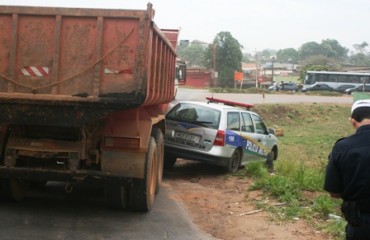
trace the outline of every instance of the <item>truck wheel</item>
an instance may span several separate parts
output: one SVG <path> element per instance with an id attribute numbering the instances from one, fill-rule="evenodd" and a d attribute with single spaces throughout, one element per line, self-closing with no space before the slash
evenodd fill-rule
<path id="1" fill-rule="evenodd" d="M 240 151 L 236 149 L 233 153 L 230 159 L 227 167 L 227 171 L 231 173 L 235 173 L 239 169 L 241 162 L 241 156 Z"/>
<path id="2" fill-rule="evenodd" d="M 162 183 L 163 174 L 163 170 L 164 152 L 164 140 L 162 132 L 159 128 L 154 128 L 152 132 L 152 136 L 154 137 L 156 143 L 157 149 L 157 175 L 156 190 L 156 194 L 159 192 L 161 183 Z"/>
<path id="3" fill-rule="evenodd" d="M 155 141 L 153 137 L 150 138 L 148 150 L 146 154 L 146 160 L 145 158 L 146 165 L 144 179 L 133 179 L 132 185 L 129 190 L 129 205 L 132 210 L 145 212 L 149 211 L 152 207 L 154 203 L 154 199 L 156 190 L 157 170 L 157 149 Z"/>
<path id="4" fill-rule="evenodd" d="M 106 184 L 105 187 L 105 194 L 106 200 L 109 206 L 110 207 L 114 209 L 121 210 L 126 209 L 127 207 L 128 195 L 127 188 L 124 186 L 120 185 Z"/>
<path id="5" fill-rule="evenodd" d="M 1 193 L 3 194 L 3 198 L 9 200 L 17 201 L 18 202 L 24 199 L 28 191 L 29 187 L 29 182 L 24 180 L 12 179 L 4 179 L 1 181 L 2 185 L 2 189 Z"/>
<path id="6" fill-rule="evenodd" d="M 0 199 L 3 200 L 10 200 L 11 198 L 9 188 L 9 180 L 7 179 L 1 179 L 0 182 Z"/>

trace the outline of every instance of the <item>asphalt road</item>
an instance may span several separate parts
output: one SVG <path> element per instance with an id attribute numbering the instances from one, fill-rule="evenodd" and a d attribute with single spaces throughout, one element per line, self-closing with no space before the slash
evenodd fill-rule
<path id="1" fill-rule="evenodd" d="M 349 104 L 353 103 L 353 99 L 351 95 L 333 96 L 320 96 L 306 95 L 301 93 L 291 94 L 242 94 L 220 93 L 211 93 L 206 90 L 193 89 L 185 88 L 179 88 L 177 93 L 176 100 L 187 100 L 202 101 L 206 101 L 205 97 L 211 97 L 229 100 L 230 101 L 240 102 L 253 104 L 274 103 L 330 103 L 345 104 Z"/>
<path id="2" fill-rule="evenodd" d="M 98 240 L 107 239 L 111 240 L 122 239 L 138 239 L 159 240 L 164 239 L 187 240 L 192 239 L 206 240 L 212 238 L 199 231 L 189 219 L 187 214 L 184 210 L 171 196 L 171 188 L 164 184 L 156 199 L 154 209 L 148 213 L 137 213 L 129 211 L 117 211 L 109 209 L 105 204 L 103 188 L 95 186 L 77 185 L 72 193 L 65 193 L 63 184 L 50 181 L 46 187 L 31 191 L 23 201 L 18 203 L 8 202 L 0 202 L 0 211 L 1 220 L 0 229 L 0 240 L 45 239 L 82 240 Z"/>

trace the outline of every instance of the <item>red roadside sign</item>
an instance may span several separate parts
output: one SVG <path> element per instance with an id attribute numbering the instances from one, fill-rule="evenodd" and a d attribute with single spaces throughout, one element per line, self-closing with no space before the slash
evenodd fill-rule
<path id="1" fill-rule="evenodd" d="M 237 81 L 242 81 L 243 79 L 243 72 L 239 72 L 235 71 L 234 74 L 234 80 Z"/>

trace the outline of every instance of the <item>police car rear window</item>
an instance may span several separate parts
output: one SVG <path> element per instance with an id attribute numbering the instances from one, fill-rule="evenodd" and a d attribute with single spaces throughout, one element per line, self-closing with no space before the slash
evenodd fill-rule
<path id="1" fill-rule="evenodd" d="M 190 123 L 195 125 L 214 129 L 218 129 L 219 125 L 220 117 L 221 114 L 220 111 L 202 106 L 194 104 L 186 103 L 180 103 L 173 107 L 170 111 L 166 116 L 166 119 L 171 120 L 182 122 Z"/>

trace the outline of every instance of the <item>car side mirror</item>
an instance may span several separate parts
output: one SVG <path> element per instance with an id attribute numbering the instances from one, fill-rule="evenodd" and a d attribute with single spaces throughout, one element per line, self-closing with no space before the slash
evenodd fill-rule
<path id="1" fill-rule="evenodd" d="M 271 128 L 269 128 L 268 131 L 269 134 L 271 134 L 275 135 L 276 134 L 275 129 Z"/>

